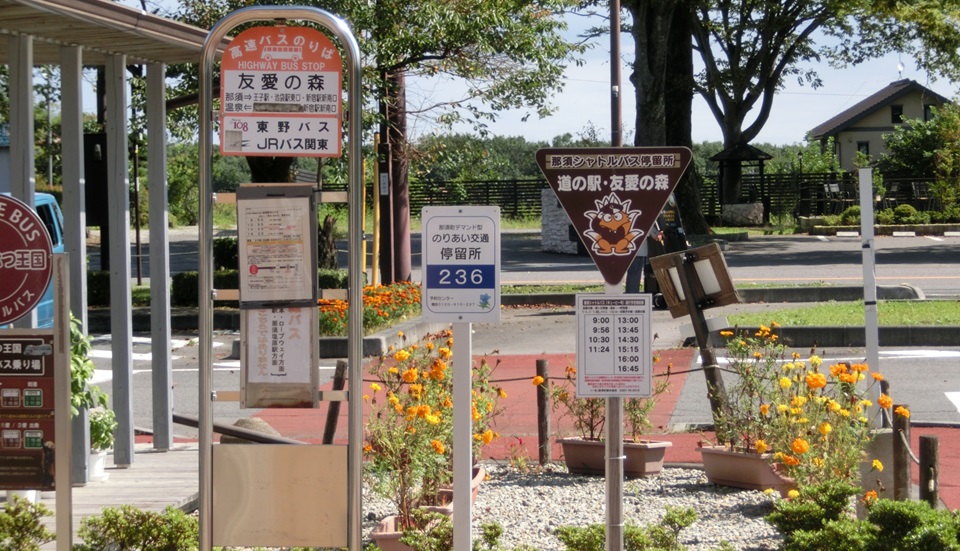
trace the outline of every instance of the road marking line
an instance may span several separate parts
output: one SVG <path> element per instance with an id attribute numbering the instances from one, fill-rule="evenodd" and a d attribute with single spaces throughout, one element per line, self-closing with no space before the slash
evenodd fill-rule
<path id="1" fill-rule="evenodd" d="M 942 241 L 945 239 L 935 236 L 924 236 L 928 239 L 935 241 Z"/>
<path id="2" fill-rule="evenodd" d="M 820 235 L 822 236 L 817 236 L 817 239 L 824 242 L 829 241 L 828 237 L 826 236 L 824 236 Z"/>

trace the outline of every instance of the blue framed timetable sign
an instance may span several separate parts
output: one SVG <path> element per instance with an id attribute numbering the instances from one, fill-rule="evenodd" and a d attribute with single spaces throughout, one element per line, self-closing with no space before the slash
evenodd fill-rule
<path id="1" fill-rule="evenodd" d="M 422 208 L 422 315 L 428 321 L 453 322 L 500 322 L 500 212 L 498 207 L 480 206 L 461 206 L 435 207 Z"/>

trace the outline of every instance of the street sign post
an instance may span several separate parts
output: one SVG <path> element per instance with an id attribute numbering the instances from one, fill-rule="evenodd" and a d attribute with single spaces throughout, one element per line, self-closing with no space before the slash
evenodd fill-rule
<path id="1" fill-rule="evenodd" d="M 537 161 L 543 173 L 606 282 L 612 285 L 619 284 L 670 195 L 675 189 L 692 158 L 691 150 L 683 147 L 648 147 L 644 148 L 548 148 L 537 151 Z"/>

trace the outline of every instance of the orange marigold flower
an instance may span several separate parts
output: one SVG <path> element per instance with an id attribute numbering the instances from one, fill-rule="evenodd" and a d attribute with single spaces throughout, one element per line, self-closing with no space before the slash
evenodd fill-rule
<path id="1" fill-rule="evenodd" d="M 491 429 L 487 429 L 482 435 L 482 441 L 484 445 L 490 444 L 490 443 L 494 438 L 494 434 L 492 430 Z"/>
<path id="2" fill-rule="evenodd" d="M 868 505 L 872 503 L 878 499 L 877 491 L 871 490 L 865 493 L 862 499 L 863 503 Z"/>
<path id="3" fill-rule="evenodd" d="M 721 332 L 720 330 L 720 335 L 724 337 L 731 337 L 734 335 L 733 331 L 727 330 L 722 330 Z"/>
<path id="4" fill-rule="evenodd" d="M 877 401 L 880 407 L 886 409 L 890 408 L 893 404 L 893 400 L 889 395 L 885 394 L 881 394 Z"/>
<path id="5" fill-rule="evenodd" d="M 910 418 L 910 411 L 906 408 L 903 406 L 898 406 L 894 411 L 894 413 L 901 416 L 906 418 Z"/>
<path id="6" fill-rule="evenodd" d="M 415 382 L 419 377 L 419 371 L 415 368 L 411 368 L 404 371 L 402 375 L 402 379 L 404 382 L 411 383 Z"/>
<path id="7" fill-rule="evenodd" d="M 883 375 L 882 374 L 877 372 L 872 372 L 871 375 L 875 381 L 883 381 L 884 379 Z"/>
<path id="8" fill-rule="evenodd" d="M 431 441 L 431 445 L 434 450 L 437 454 L 443 454 L 445 451 L 445 447 L 443 443 L 435 439 Z"/>
<path id="9" fill-rule="evenodd" d="M 761 413 L 766 416 L 769 412 L 770 406 L 769 404 L 761 404 L 759 408 Z"/>
<path id="10" fill-rule="evenodd" d="M 824 388 L 827 382 L 824 374 L 817 372 L 807 373 L 806 379 L 806 383 L 809 389 L 817 389 Z"/>
<path id="11" fill-rule="evenodd" d="M 782 459 L 783 463 L 788 466 L 796 466 L 800 464 L 800 459 L 793 456 L 783 454 Z"/>
<path id="12" fill-rule="evenodd" d="M 801 455 L 809 451 L 809 443 L 805 439 L 801 438 L 797 438 L 791 443 L 791 448 L 796 455 Z"/>
<path id="13" fill-rule="evenodd" d="M 507 394 L 505 390 L 502 388 L 498 388 L 497 390 L 499 398 L 503 399 L 507 398 Z"/>
<path id="14" fill-rule="evenodd" d="M 539 386 L 543 384 L 545 380 L 542 376 L 538 375 L 532 379 L 532 382 L 533 386 Z"/>
<path id="15" fill-rule="evenodd" d="M 446 347 L 442 347 L 438 349 L 438 353 L 439 357 L 445 360 L 450 358 L 452 355 L 452 353 L 450 349 Z"/>
<path id="16" fill-rule="evenodd" d="M 839 377 L 840 374 L 846 373 L 847 369 L 846 365 L 842 364 L 834 364 L 829 367 L 831 374 L 835 377 Z"/>

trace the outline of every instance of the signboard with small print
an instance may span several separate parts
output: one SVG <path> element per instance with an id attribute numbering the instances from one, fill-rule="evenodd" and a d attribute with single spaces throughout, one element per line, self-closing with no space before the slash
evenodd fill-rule
<path id="1" fill-rule="evenodd" d="M 224 54 L 221 66 L 221 123 L 220 150 L 223 155 L 323 157 L 339 157 L 341 153 L 342 62 L 337 48 L 321 31 L 307 27 L 279 26 L 249 28 L 236 36 Z"/>

